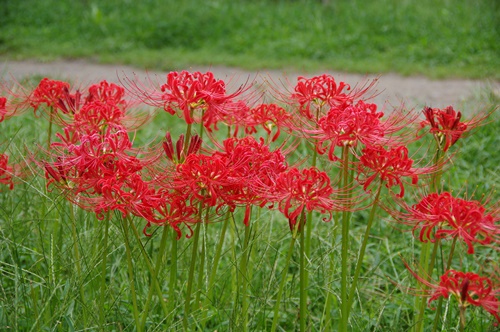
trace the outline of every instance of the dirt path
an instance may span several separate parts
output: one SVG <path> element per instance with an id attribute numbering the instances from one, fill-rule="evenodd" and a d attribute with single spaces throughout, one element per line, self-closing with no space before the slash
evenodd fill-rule
<path id="1" fill-rule="evenodd" d="M 474 95 L 478 95 L 483 88 L 487 87 L 500 96 L 500 82 L 489 82 L 474 80 L 459 80 L 455 79 L 439 80 L 433 80 L 423 77 L 404 77 L 394 74 L 385 74 L 380 76 L 376 88 L 380 93 L 374 101 L 381 106 L 386 101 L 393 105 L 400 105 L 403 100 L 408 107 L 420 107 L 424 105 L 435 107 L 444 107 L 450 105 L 460 108 L 462 102 Z M 104 79 L 114 82 L 133 77 L 143 81 L 148 77 L 159 82 L 165 82 L 165 72 L 147 71 L 127 66 L 97 64 L 86 61 L 59 61 L 47 63 L 32 61 L 0 61 L 0 78 L 4 80 L 14 79 L 18 80 L 31 75 L 41 75 L 57 79 L 63 79 L 84 84 L 97 82 Z M 302 75 L 308 77 L 323 74 L 323 72 L 303 73 L 286 73 L 274 70 L 258 72 L 251 72 L 233 68 L 221 67 L 193 67 L 184 69 L 192 71 L 212 71 L 216 78 L 224 79 L 231 86 L 238 86 L 247 82 L 271 80 L 278 85 L 288 79 L 288 85 L 294 85 L 297 77 Z M 368 76 L 336 72 L 325 72 L 334 76 L 337 81 L 343 81 L 352 85 L 377 77 L 373 75 Z"/>

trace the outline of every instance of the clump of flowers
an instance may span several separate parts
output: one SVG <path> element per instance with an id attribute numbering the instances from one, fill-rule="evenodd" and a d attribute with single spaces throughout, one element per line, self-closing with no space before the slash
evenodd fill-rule
<path id="1" fill-rule="evenodd" d="M 462 240 L 468 247 L 468 254 L 474 254 L 474 244 L 488 245 L 494 243 L 500 243 L 500 210 L 496 207 L 487 205 L 475 200 L 469 200 L 453 197 L 451 193 L 447 192 L 441 193 L 431 193 L 424 197 L 415 205 L 405 207 L 406 211 L 399 216 L 404 223 L 413 226 L 413 232 L 418 234 L 418 238 L 423 242 L 429 241 L 434 242 L 436 239 L 455 238 Z"/>

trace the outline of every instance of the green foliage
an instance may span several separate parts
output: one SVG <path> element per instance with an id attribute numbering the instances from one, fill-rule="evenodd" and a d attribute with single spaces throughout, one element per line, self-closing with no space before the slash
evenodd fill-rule
<path id="1" fill-rule="evenodd" d="M 144 67 L 166 69 L 193 64 L 238 66 L 253 69 L 262 68 L 325 69 L 377 73 L 395 71 L 404 74 L 423 74 L 434 77 L 451 76 L 500 78 L 500 60 L 499 31 L 499 10 L 497 1 L 397 1 L 393 0 L 361 1 L 330 1 L 325 4 L 319 1 L 237 1 L 223 0 L 195 1 L 152 0 L 139 2 L 124 0 L 102 1 L 61 1 L 7 0 L 0 38 L 0 54 L 13 58 L 37 57 L 44 59 L 85 57 L 108 62 L 122 62 Z"/>

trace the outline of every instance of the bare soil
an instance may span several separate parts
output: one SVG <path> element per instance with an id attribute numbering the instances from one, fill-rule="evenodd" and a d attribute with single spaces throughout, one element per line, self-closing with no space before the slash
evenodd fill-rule
<path id="1" fill-rule="evenodd" d="M 405 77 L 395 74 L 384 74 L 379 76 L 354 74 L 339 72 L 286 72 L 275 70 L 263 70 L 259 72 L 251 72 L 235 68 L 223 67 L 196 67 L 182 68 L 177 70 L 202 71 L 200 72 L 212 71 L 216 78 L 223 79 L 227 82 L 229 89 L 250 83 L 265 84 L 268 80 L 273 84 L 290 88 L 295 85 L 298 76 L 311 77 L 325 73 L 332 75 L 339 81 L 343 81 L 353 86 L 357 84 L 363 84 L 374 79 L 378 80 L 375 89 L 378 93 L 374 100 L 379 105 L 385 104 L 387 108 L 400 106 L 403 102 L 407 107 L 419 108 L 423 106 L 441 107 L 452 105 L 456 108 L 460 108 L 465 100 L 469 100 L 486 89 L 500 96 L 500 81 L 488 81 L 457 79 L 433 80 L 419 76 Z M 165 82 L 166 72 L 151 71 L 120 65 L 98 64 L 83 60 L 68 61 L 64 60 L 53 62 L 21 61 L 0 61 L 0 79 L 5 81 L 18 80 L 34 75 L 45 76 L 55 79 L 66 80 L 83 85 L 104 80 L 112 82 L 123 82 L 127 79 L 134 79 L 143 82 L 149 80 L 160 83 Z"/>

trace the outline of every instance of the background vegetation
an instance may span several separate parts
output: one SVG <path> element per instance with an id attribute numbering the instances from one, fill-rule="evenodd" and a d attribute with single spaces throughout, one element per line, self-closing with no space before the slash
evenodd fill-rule
<path id="1" fill-rule="evenodd" d="M 101 62 L 124 63 L 142 67 L 169 70 L 188 65 L 225 65 L 243 67 L 249 69 L 276 68 L 290 68 L 303 70 L 326 69 L 359 72 L 379 73 L 393 71 L 405 74 L 423 74 L 434 77 L 500 78 L 500 3 L 495 0 L 419 0 L 377 0 L 373 1 L 353 0 L 314 1 L 246 0 L 146 0 L 142 1 L 116 0 L 103 1 L 35 0 L 3 0 L 0 9 L 0 56 L 13 59 L 37 58 L 49 61 L 59 58 L 86 58 Z"/>

